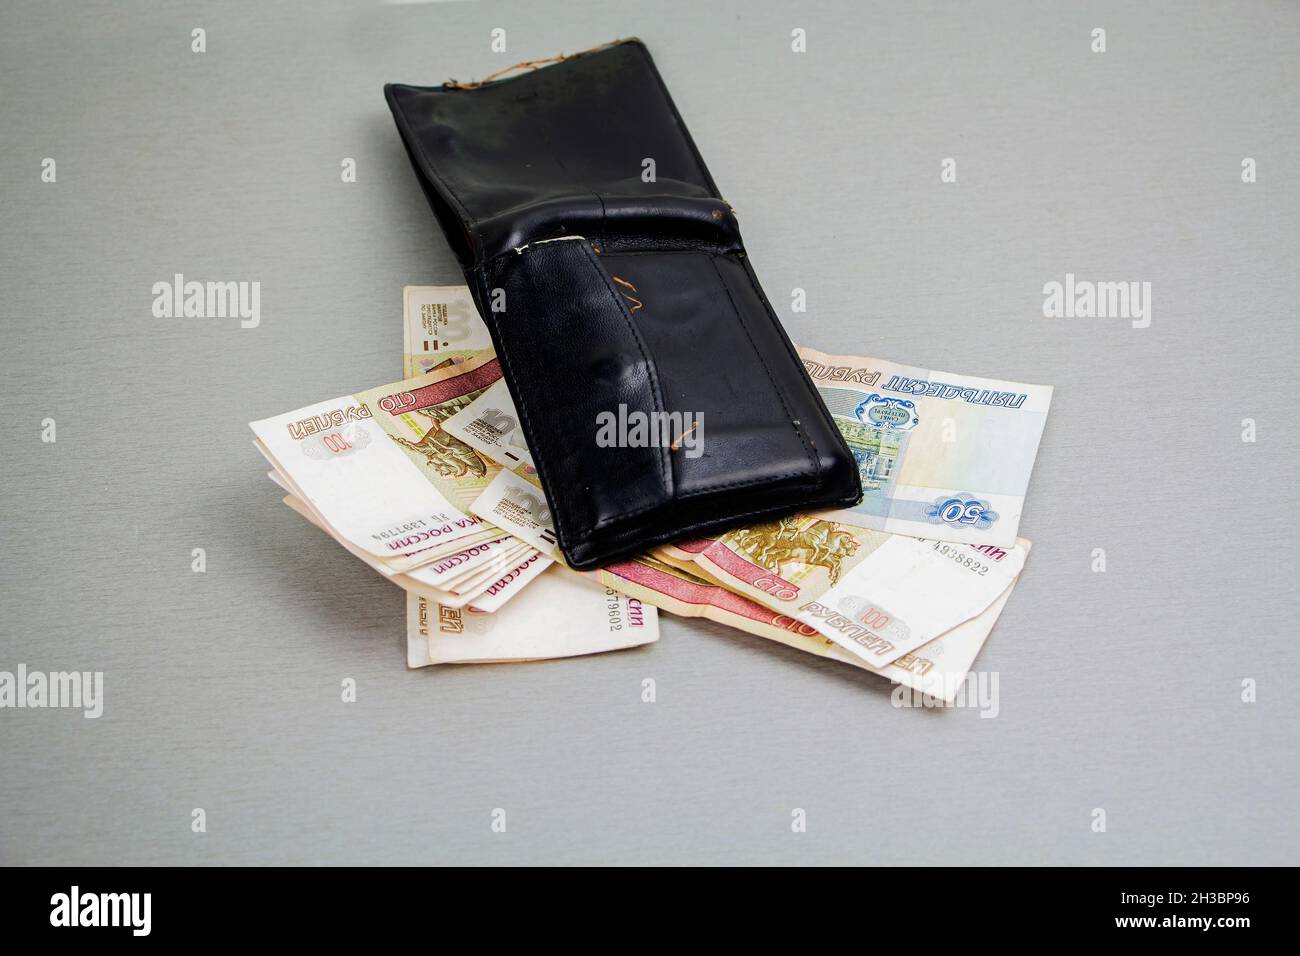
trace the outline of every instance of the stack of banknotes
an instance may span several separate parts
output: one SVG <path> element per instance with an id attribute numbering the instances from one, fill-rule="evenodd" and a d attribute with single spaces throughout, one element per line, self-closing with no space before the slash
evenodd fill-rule
<path id="1" fill-rule="evenodd" d="M 792 515 L 662 547 L 595 572 L 577 573 L 563 563 L 542 490 L 486 330 L 465 287 L 408 286 L 404 291 L 404 379 L 250 424 L 286 504 L 407 593 L 407 665 L 546 659 L 622 649 L 657 640 L 657 610 L 713 621 L 887 677 L 938 699 L 953 699 L 1019 579 L 1031 544 L 1016 534 L 1027 486 L 1050 403 L 1052 388 L 939 372 L 872 358 L 836 356 L 801 347 L 798 353 L 859 464 L 865 498 L 851 509 Z"/>

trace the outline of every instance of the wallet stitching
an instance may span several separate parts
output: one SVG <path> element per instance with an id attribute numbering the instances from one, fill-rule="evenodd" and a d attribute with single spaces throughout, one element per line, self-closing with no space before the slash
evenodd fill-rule
<path id="1" fill-rule="evenodd" d="M 601 208 L 601 221 L 599 229 L 599 248 L 604 248 L 606 244 L 605 237 L 606 233 L 605 231 L 607 216 L 607 208 L 603 197 L 593 189 L 592 193 L 597 199 Z"/>

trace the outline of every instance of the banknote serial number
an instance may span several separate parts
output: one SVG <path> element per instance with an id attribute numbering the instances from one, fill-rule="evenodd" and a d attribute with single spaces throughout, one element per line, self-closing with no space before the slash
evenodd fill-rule
<path id="1" fill-rule="evenodd" d="M 382 541 L 415 531 L 431 528 L 431 523 L 424 519 L 416 519 L 396 525 L 390 528 L 377 531 L 370 536 L 375 539 Z M 440 514 L 433 515 L 434 520 L 445 523 L 448 519 Z"/>
<path id="2" fill-rule="evenodd" d="M 961 566 L 969 569 L 974 573 L 980 576 L 986 576 L 991 567 L 980 561 L 958 547 L 953 546 L 937 541 L 932 547 L 940 556 L 951 559 Z"/>
<path id="3" fill-rule="evenodd" d="M 641 601 L 632 597 L 626 597 L 611 588 L 606 587 L 606 607 L 608 632 L 622 631 L 624 627 L 624 609 L 626 605 L 626 626 L 633 628 L 639 628 L 644 626 L 644 608 Z"/>

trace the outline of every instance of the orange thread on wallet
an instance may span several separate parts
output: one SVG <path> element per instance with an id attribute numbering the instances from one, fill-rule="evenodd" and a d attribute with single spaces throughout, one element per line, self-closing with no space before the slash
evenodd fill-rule
<path id="1" fill-rule="evenodd" d="M 675 440 L 670 444 L 670 450 L 674 452 L 680 450 L 683 440 L 694 432 L 699 424 L 698 419 L 687 431 L 683 433 Z"/>
<path id="2" fill-rule="evenodd" d="M 643 303 L 638 299 L 624 292 L 620 292 L 622 296 L 634 305 L 629 312 L 634 312 L 644 307 Z M 633 284 L 622 278 L 611 274 L 610 278 L 616 283 L 629 289 L 633 292 L 638 291 Z"/>

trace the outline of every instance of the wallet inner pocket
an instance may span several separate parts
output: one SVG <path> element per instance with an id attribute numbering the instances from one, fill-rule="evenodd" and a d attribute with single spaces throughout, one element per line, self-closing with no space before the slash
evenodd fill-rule
<path id="1" fill-rule="evenodd" d="M 673 475 L 668 448 L 615 443 L 601 447 L 597 442 L 600 418 L 610 412 L 617 419 L 621 408 L 656 415 L 664 410 L 657 369 L 616 285 L 598 265 L 588 240 L 577 238 L 536 242 L 517 253 L 508 253 L 488 263 L 483 278 L 488 287 L 479 290 L 488 323 L 544 485 L 551 500 L 561 541 L 576 541 L 592 531 L 663 506 L 673 498 Z"/>
<path id="2" fill-rule="evenodd" d="M 656 365 L 665 410 L 694 430 L 670 455 L 678 500 L 754 485 L 806 484 L 817 472 L 818 460 L 766 356 L 778 356 L 787 348 L 738 255 L 722 255 L 700 249 L 603 254 L 598 261 L 614 281 Z M 737 465 L 743 463 L 744 480 L 736 480 Z"/>

